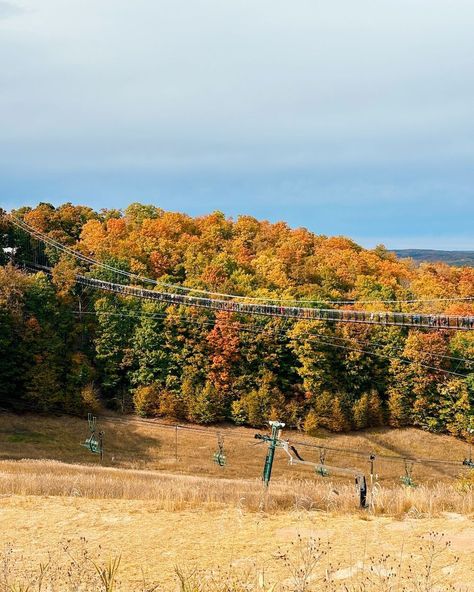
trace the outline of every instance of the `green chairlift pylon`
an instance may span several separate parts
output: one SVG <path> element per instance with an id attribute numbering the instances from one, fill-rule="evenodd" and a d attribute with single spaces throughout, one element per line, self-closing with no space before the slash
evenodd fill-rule
<path id="1" fill-rule="evenodd" d="M 277 421 L 270 421 L 271 434 L 267 435 L 258 433 L 253 436 L 257 439 L 268 443 L 268 448 L 266 456 L 262 479 L 267 492 L 271 476 L 276 447 L 282 448 L 288 456 L 290 465 L 299 464 L 310 466 L 314 468 L 317 473 L 323 476 L 329 475 L 329 467 L 325 466 L 325 462 L 326 450 L 324 446 L 320 446 L 320 463 L 304 460 L 299 453 L 295 446 L 290 443 L 290 440 L 281 440 L 281 431 L 285 424 Z M 332 471 L 337 471 L 352 475 L 356 480 L 356 484 L 359 495 L 359 507 L 363 509 L 368 509 L 367 496 L 367 483 L 365 475 L 359 473 L 352 469 L 336 467 L 330 467 Z"/>
<path id="2" fill-rule="evenodd" d="M 269 444 L 264 466 L 262 478 L 264 485 L 268 488 L 271 477 L 272 470 L 275 452 L 275 450 L 280 444 L 280 437 L 281 431 L 285 424 L 277 421 L 270 421 L 269 424 L 271 427 L 271 435 L 256 434 L 255 438 L 263 441 Z"/>

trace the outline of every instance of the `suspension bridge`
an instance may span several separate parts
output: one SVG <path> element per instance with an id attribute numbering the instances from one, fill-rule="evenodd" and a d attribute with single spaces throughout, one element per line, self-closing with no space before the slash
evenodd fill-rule
<path id="1" fill-rule="evenodd" d="M 17 256 L 12 246 L 13 258 L 16 263 L 29 269 L 51 273 L 53 268 L 45 251 L 46 247 L 55 251 L 57 256 L 66 255 L 73 259 L 87 271 L 75 273 L 75 282 L 80 285 L 117 294 L 173 305 L 207 309 L 214 311 L 302 320 L 407 327 L 446 330 L 474 331 L 474 316 L 435 314 L 427 314 L 423 312 L 373 311 L 361 310 L 353 307 L 363 304 L 356 301 L 344 301 L 345 305 L 351 303 L 351 308 L 335 308 L 342 303 L 336 300 L 330 308 L 321 307 L 321 302 L 313 302 L 313 306 L 301 306 L 299 302 L 291 302 L 292 306 L 288 306 L 286 301 L 281 301 L 212 292 L 173 284 L 166 284 L 122 270 L 83 254 L 37 230 L 19 218 L 10 215 L 5 218 L 15 229 L 23 234 L 23 243 L 25 237 L 36 242 L 36 250 L 31 250 L 32 257 Z M 453 301 L 474 302 L 474 297 L 430 300 L 383 301 L 392 305 L 413 304 L 418 302 Z M 119 277 L 122 281 L 109 281 L 93 276 L 99 270 L 104 270 Z M 153 290 L 142 286 L 153 284 Z M 43 246 L 38 250 L 38 244 Z"/>

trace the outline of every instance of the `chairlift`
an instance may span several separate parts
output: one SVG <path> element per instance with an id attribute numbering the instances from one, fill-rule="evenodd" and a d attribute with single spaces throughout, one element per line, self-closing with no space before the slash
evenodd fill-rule
<path id="1" fill-rule="evenodd" d="M 315 467 L 315 473 L 322 477 L 326 477 L 330 474 L 328 469 L 322 465 L 320 465 Z"/>
<path id="2" fill-rule="evenodd" d="M 326 477 L 329 476 L 329 470 L 323 465 L 325 465 L 326 453 L 326 449 L 322 447 L 321 449 L 320 447 L 320 464 L 315 466 L 315 472 L 322 477 Z"/>
<path id="3" fill-rule="evenodd" d="M 413 469 L 414 465 L 413 461 L 411 461 L 407 459 L 404 460 L 405 471 L 405 475 L 404 475 L 400 478 L 402 483 L 404 486 L 413 488 L 416 487 L 416 484 L 412 477 Z"/>
<path id="4" fill-rule="evenodd" d="M 224 440 L 223 436 L 219 433 L 217 435 L 217 440 L 218 448 L 216 452 L 214 453 L 213 458 L 214 461 L 218 466 L 223 467 L 226 465 L 226 457 L 224 447 Z"/>
<path id="5" fill-rule="evenodd" d="M 95 439 L 95 437 L 93 436 L 89 437 L 85 442 L 83 445 L 91 451 L 89 452 L 91 452 L 95 454 L 100 454 L 101 450 L 101 443 L 100 441 L 102 432 L 100 432 L 99 435 L 99 439 Z"/>
<path id="6" fill-rule="evenodd" d="M 103 445 L 104 433 L 103 431 L 99 431 L 96 437 L 97 418 L 90 413 L 88 413 L 88 424 L 90 435 L 85 441 L 82 445 L 83 446 L 88 449 L 91 453 L 100 455 L 101 462 L 103 458 Z"/>

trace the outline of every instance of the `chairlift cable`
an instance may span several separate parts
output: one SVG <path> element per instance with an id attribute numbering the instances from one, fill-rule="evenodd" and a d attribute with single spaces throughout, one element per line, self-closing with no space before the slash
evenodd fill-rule
<path id="1" fill-rule="evenodd" d="M 316 337 L 317 341 L 328 346 L 378 357 L 389 360 L 397 360 L 404 363 L 414 363 L 410 359 L 397 356 L 393 356 L 363 349 L 352 347 L 331 341 L 333 338 L 324 334 L 312 332 L 298 334 L 298 338 Z M 452 371 L 435 366 L 420 362 L 417 362 L 418 365 L 424 368 L 464 378 L 468 375 Z M 194 321 L 190 319 L 184 322 L 193 325 L 201 325 L 216 326 L 215 322 L 211 321 Z M 98 311 L 96 312 L 80 313 L 83 314 L 110 315 L 125 316 L 129 316 L 134 317 L 134 315 L 123 315 L 120 313 L 111 313 Z M 292 339 L 285 332 L 277 331 L 270 333 L 276 337 L 284 337 L 287 339 Z M 245 327 L 240 327 L 239 330 L 260 335 L 261 331 L 255 330 Z M 474 360 L 464 359 L 465 362 L 472 363 Z M 162 318 L 167 318 L 164 313 Z M 335 338 L 340 340 L 342 338 Z"/>

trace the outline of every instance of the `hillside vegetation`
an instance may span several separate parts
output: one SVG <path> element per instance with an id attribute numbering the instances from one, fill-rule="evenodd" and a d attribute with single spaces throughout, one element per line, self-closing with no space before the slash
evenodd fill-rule
<path id="1" fill-rule="evenodd" d="M 306 460 L 320 463 L 320 446 L 325 450 L 324 463 L 330 467 L 327 480 L 316 473 L 311 466 L 289 465 L 287 455 L 279 448 L 275 458 L 273 479 L 276 483 L 282 480 L 307 481 L 309 489 L 322 482 L 336 481 L 349 484 L 352 491 L 352 474 L 337 473 L 337 467 L 368 474 L 370 452 L 376 455 L 374 469 L 380 484 L 400 486 L 405 470 L 403 461 L 394 462 L 393 458 L 428 458 L 442 461 L 435 464 L 418 464 L 413 467 L 414 482 L 435 484 L 444 482 L 452 484 L 469 470 L 461 462 L 469 455 L 468 444 L 449 435 L 430 434 L 415 428 L 392 429 L 384 428 L 373 428 L 346 434 L 332 434 L 322 429 L 316 438 L 285 429 L 282 436 L 296 446 L 301 456 Z M 218 448 L 216 429 L 188 425 L 176 431 L 173 424 L 110 415 L 99 418 L 98 429 L 105 431 L 105 451 L 102 466 L 118 469 L 154 470 L 162 473 L 239 480 L 244 488 L 253 480 L 260 483 L 267 446 L 257 442 L 254 437 L 257 431 L 268 432 L 244 427 L 220 426 L 218 432 L 222 436 L 226 463 L 222 468 L 214 462 L 214 454 Z M 71 464 L 100 465 L 99 458 L 82 445 L 89 434 L 87 421 L 74 417 L 51 417 L 2 413 L 0 417 L 0 461 L 10 462 L 26 459 L 33 461 L 32 470 L 42 472 L 34 462 L 46 460 Z M 352 506 L 356 507 L 355 493 Z M 18 466 L 17 471 L 27 470 Z"/>
<path id="2" fill-rule="evenodd" d="M 12 266 L 11 254 L 23 248 L 21 236 L 3 221 L 3 259 L 0 274 L 0 405 L 8 409 L 75 413 L 106 408 L 137 411 L 140 415 L 169 417 L 204 424 L 227 420 L 240 425 L 260 426 L 273 417 L 312 433 L 323 427 L 336 432 L 387 425 L 411 426 L 465 436 L 474 401 L 474 333 L 409 330 L 398 328 L 261 318 L 177 307 L 125 298 L 76 286 L 73 281 L 78 262 L 58 255 L 52 278 L 41 272 L 29 276 Z M 422 300 L 415 304 L 401 304 L 402 309 L 474 315 L 473 304 L 465 300 L 451 301 L 445 299 L 474 296 L 474 268 L 453 268 L 440 263 L 415 266 L 380 247 L 368 251 L 347 238 L 316 235 L 303 228 L 292 229 L 282 222 L 271 223 L 243 215 L 234 221 L 217 212 L 197 218 L 134 203 L 123 212 L 114 210 L 95 212 L 89 207 L 40 205 L 34 209 L 24 208 L 14 212 L 35 228 L 93 258 L 117 267 L 170 284 L 247 296 L 321 301 L 358 300 L 369 310 L 390 309 L 387 299 Z M 107 279 L 107 271 L 97 270 L 93 273 Z"/>
<path id="3" fill-rule="evenodd" d="M 365 473 L 369 482 L 369 452 L 376 454 L 374 499 L 370 488 L 370 514 L 401 516 L 408 514 L 435 516 L 447 511 L 471 515 L 474 511 L 474 484 L 472 472 L 461 463 L 468 454 L 467 444 L 451 436 L 431 434 L 411 428 L 389 430 L 380 428 L 349 434 L 330 434 L 324 431 L 314 438 L 285 430 L 284 437 L 289 439 L 307 461 L 320 462 L 319 449 L 304 445 L 324 446 L 327 474 L 324 478 L 307 465 L 290 465 L 284 450 L 277 449 L 270 489 L 264 492 L 261 478 L 267 446 L 255 442 L 253 429 L 227 426 L 220 428 L 226 461 L 224 466 L 218 466 L 212 457 L 218 448 L 215 428 L 178 429 L 151 420 L 123 419 L 114 416 L 100 417 L 98 426 L 105 432 L 105 450 L 103 463 L 82 444 L 88 435 L 87 422 L 73 417 L 44 417 L 28 415 L 1 414 L 0 419 L 0 495 L 35 495 L 74 496 L 99 499 L 153 500 L 160 509 L 180 511 L 212 504 L 216 507 L 240 507 L 253 512 L 264 509 L 269 512 L 299 509 L 353 513 L 359 511 L 359 498 L 353 482 L 355 473 Z M 405 467 L 401 457 L 438 459 L 440 463 L 415 464 L 411 475 L 416 487 L 402 486 Z"/>

